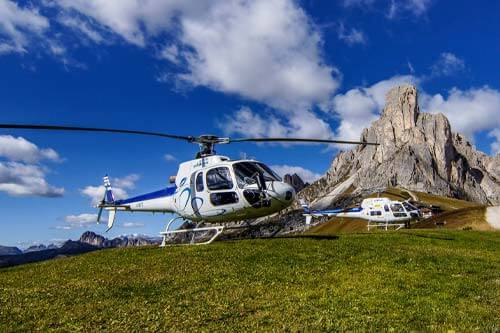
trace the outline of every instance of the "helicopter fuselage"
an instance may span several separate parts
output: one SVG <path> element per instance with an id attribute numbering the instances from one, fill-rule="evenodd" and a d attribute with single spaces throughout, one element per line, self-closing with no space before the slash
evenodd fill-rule
<path id="1" fill-rule="evenodd" d="M 126 199 L 118 200 L 113 199 L 111 187 L 105 189 L 112 194 L 105 196 L 105 201 L 102 205 L 107 211 L 153 212 L 177 214 L 187 220 L 220 223 L 244 220 L 266 216 L 280 211 L 290 206 L 295 198 L 295 192 L 292 186 L 286 183 L 268 167 L 262 163 L 254 160 L 231 160 L 225 156 L 213 155 L 185 162 L 180 165 L 175 181 L 175 185 L 158 191 Z M 107 225 L 111 227 L 114 221 L 114 214 Z"/>

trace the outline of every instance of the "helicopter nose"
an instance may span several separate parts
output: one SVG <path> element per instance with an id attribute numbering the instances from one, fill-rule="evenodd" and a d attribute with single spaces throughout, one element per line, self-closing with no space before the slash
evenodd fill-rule
<path id="1" fill-rule="evenodd" d="M 288 202 L 290 202 L 294 200 L 296 194 L 294 188 L 290 185 L 288 183 L 282 182 L 283 183 L 280 183 L 277 193 L 278 191 L 281 200 Z"/>

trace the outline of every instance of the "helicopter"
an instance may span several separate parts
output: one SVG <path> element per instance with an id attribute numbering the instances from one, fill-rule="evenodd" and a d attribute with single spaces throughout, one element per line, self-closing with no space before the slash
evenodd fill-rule
<path id="1" fill-rule="evenodd" d="M 363 219 L 368 221 L 367 228 L 378 227 L 383 226 L 386 230 L 390 226 L 396 227 L 396 230 L 406 226 L 406 222 L 413 218 L 420 218 L 421 214 L 418 208 L 414 206 L 407 200 L 402 202 L 393 200 L 386 197 L 379 197 L 375 198 L 369 198 L 363 199 L 360 206 L 349 208 L 334 208 L 326 210 L 312 210 L 307 203 L 301 200 L 301 205 L 303 209 L 303 215 L 306 219 L 306 224 L 309 225 L 314 217 L 342 217 Z"/>
<path id="2" fill-rule="evenodd" d="M 7 129 L 96 132 L 144 135 L 179 140 L 199 145 L 199 150 L 194 159 L 180 163 L 177 174 L 169 178 L 171 185 L 160 190 L 124 199 L 115 199 L 109 176 L 103 178 L 105 190 L 103 200 L 95 207 L 99 209 L 96 223 L 99 223 L 104 210 L 108 212 L 107 232 L 114 226 L 117 212 L 135 212 L 170 213 L 177 215 L 169 221 L 164 231 L 160 232 L 163 237 L 162 247 L 166 245 L 167 238 L 179 233 L 196 232 L 212 232 L 213 236 L 206 241 L 194 244 L 207 244 L 212 242 L 223 232 L 225 223 L 257 218 L 274 214 L 290 206 L 295 200 L 296 194 L 292 186 L 284 182 L 281 177 L 265 164 L 253 159 L 232 160 L 228 157 L 216 154 L 215 145 L 220 144 L 251 142 L 313 143 L 371 145 L 378 145 L 378 143 L 340 140 L 297 138 L 238 138 L 220 137 L 212 135 L 185 136 L 156 132 L 120 129 L 48 125 L 8 124 L 0 124 L 0 128 Z M 215 226 L 201 227 L 171 230 L 172 225 L 179 220 L 191 223 L 220 224 Z"/>

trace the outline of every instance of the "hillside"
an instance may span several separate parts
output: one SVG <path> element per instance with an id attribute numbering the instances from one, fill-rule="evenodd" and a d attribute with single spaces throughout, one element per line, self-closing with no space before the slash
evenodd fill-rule
<path id="1" fill-rule="evenodd" d="M 286 238 L 220 242 L 204 247 L 174 247 L 163 249 L 153 247 L 112 249 L 0 270 L 0 331 L 102 331 L 299 331 L 351 330 L 438 331 L 494 331 L 500 327 L 500 238 L 498 233 L 441 231 L 412 231 L 315 237 Z"/>

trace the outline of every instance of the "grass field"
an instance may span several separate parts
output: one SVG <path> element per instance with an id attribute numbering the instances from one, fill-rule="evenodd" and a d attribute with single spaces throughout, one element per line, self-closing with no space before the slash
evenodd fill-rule
<path id="1" fill-rule="evenodd" d="M 310 330 L 391 330 L 399 331 L 418 330 L 499 331 L 500 324 L 500 233 L 457 231 L 412 231 L 327 236 L 252 240 L 232 242 L 217 242 L 208 246 L 192 247 L 112 249 L 66 258 L 0 270 L 0 331 L 58 330 L 63 331 L 156 331 L 160 330 L 177 331 L 207 330 L 211 331 Z"/>

